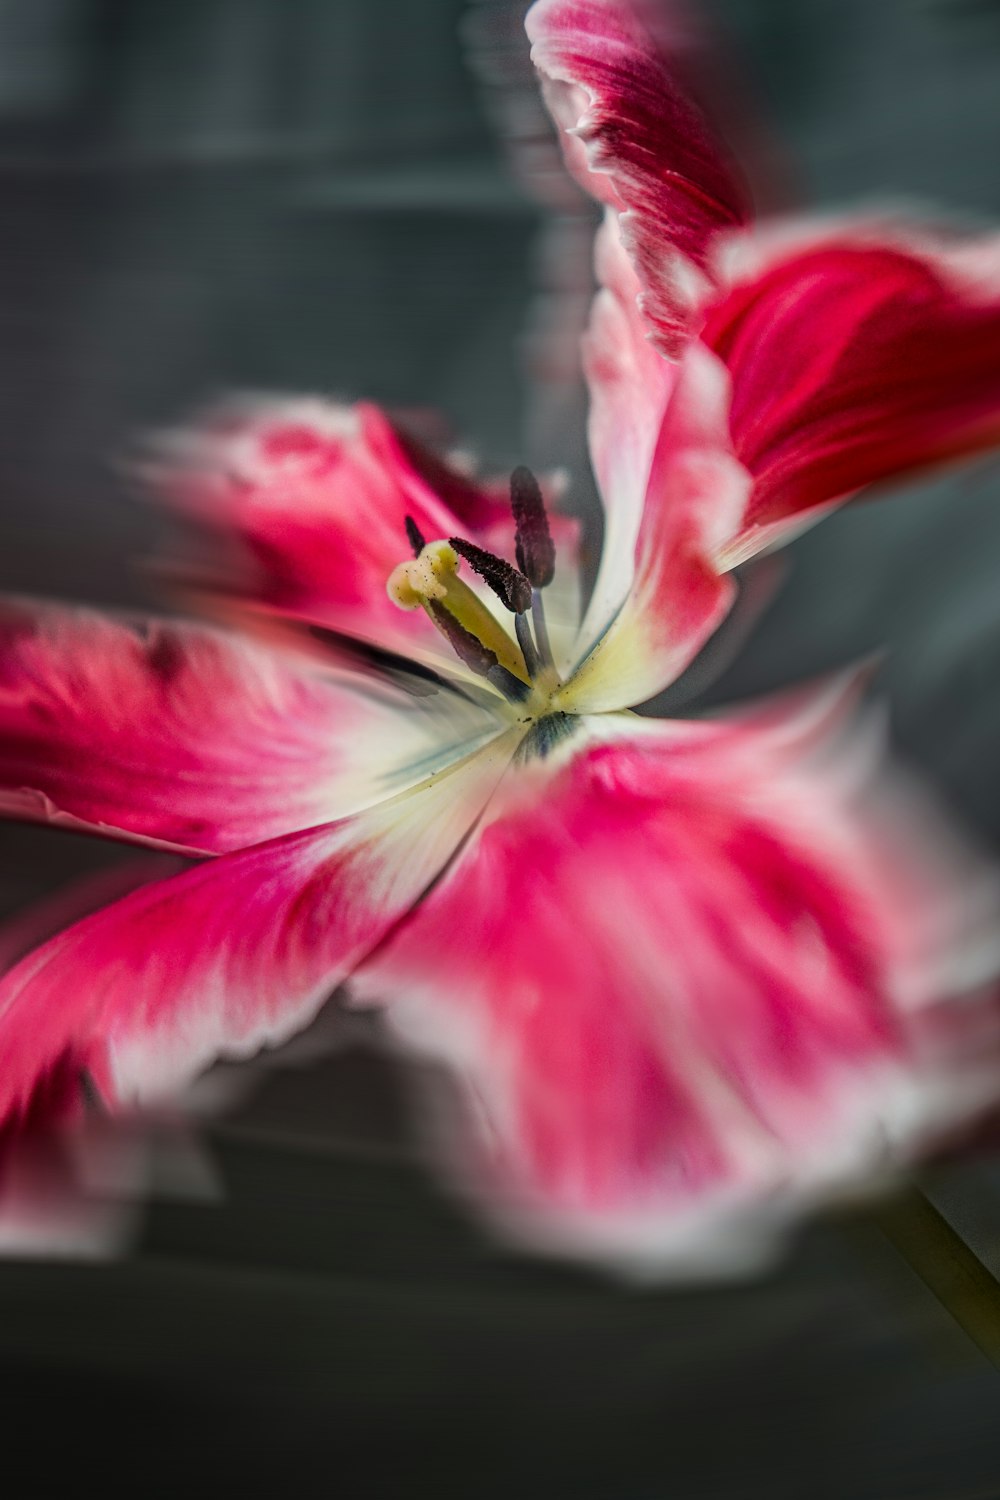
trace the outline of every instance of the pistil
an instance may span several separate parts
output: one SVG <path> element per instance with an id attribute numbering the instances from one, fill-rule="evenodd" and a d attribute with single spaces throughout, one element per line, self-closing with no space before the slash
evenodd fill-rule
<path id="1" fill-rule="evenodd" d="M 443 611 L 494 656 L 498 664 L 525 685 L 530 685 L 531 677 L 521 651 L 483 602 L 458 575 L 459 555 L 448 541 L 440 540 L 424 545 L 418 557 L 399 564 L 390 576 L 387 587 L 390 598 L 400 607 L 407 610 L 423 607 L 438 628 L 443 628 L 439 611 Z"/>
<path id="2" fill-rule="evenodd" d="M 522 723 L 528 724 L 546 717 L 560 684 L 547 629 L 541 592 L 554 577 L 555 552 L 540 486 L 528 468 L 520 467 L 512 472 L 510 488 L 517 566 L 461 536 L 427 543 L 414 519 L 407 515 L 404 527 L 415 557 L 396 566 L 386 585 L 390 598 L 404 610 L 423 608 L 466 666 L 491 682 L 510 702 L 518 705 Z M 514 616 L 516 644 L 476 593 L 458 576 L 459 558 L 466 561 Z"/>

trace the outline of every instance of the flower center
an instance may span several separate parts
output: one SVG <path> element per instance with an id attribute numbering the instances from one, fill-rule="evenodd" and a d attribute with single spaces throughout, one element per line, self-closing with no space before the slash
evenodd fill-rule
<path id="1" fill-rule="evenodd" d="M 522 466 L 511 475 L 511 502 L 514 519 L 517 567 L 476 544 L 458 537 L 426 543 L 412 517 L 406 517 L 406 531 L 415 557 L 396 566 L 387 583 L 388 596 L 403 610 L 423 608 L 466 666 L 489 681 L 532 722 L 547 713 L 553 694 L 562 684 L 554 663 L 545 620 L 542 592 L 554 576 L 555 554 L 540 488 L 531 472 Z M 479 575 L 514 618 L 513 637 L 471 587 L 457 575 L 462 559 Z"/>

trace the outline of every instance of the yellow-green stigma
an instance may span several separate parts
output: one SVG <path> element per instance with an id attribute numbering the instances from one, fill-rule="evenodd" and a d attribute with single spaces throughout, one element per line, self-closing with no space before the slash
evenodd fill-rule
<path id="1" fill-rule="evenodd" d="M 445 613 L 493 656 L 498 664 L 527 687 L 531 678 L 521 650 L 478 596 L 458 575 L 459 555 L 448 540 L 437 540 L 423 546 L 417 557 L 399 564 L 390 576 L 387 585 L 388 596 L 402 609 L 410 610 L 423 607 L 438 627 L 442 629 L 441 612 Z M 446 626 L 444 631 L 455 645 L 455 637 L 449 633 Z"/>
<path id="2" fill-rule="evenodd" d="M 461 536 L 426 542 L 414 519 L 408 516 L 404 525 L 415 557 L 396 566 L 387 583 L 388 596 L 403 610 L 423 608 L 466 666 L 491 682 L 512 704 L 517 704 L 526 724 L 544 716 L 561 681 L 553 662 L 540 591 L 551 581 L 554 570 L 554 552 L 540 488 L 528 469 L 516 469 L 511 479 L 511 500 L 515 523 L 515 548 L 518 567 Z M 460 561 L 465 560 L 514 616 L 514 639 L 482 600 L 458 575 Z"/>

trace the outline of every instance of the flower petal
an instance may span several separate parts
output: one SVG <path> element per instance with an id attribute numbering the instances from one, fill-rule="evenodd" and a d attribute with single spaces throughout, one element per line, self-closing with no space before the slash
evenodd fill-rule
<path id="1" fill-rule="evenodd" d="M 628 570 L 632 583 L 622 605 L 575 673 L 565 693 L 565 705 L 578 713 L 622 708 L 652 697 L 680 675 L 732 606 L 736 587 L 717 567 L 717 555 L 738 527 L 749 497 L 749 476 L 732 455 L 728 440 L 729 385 L 724 366 L 696 341 L 687 349 L 655 441 Z M 617 588 L 629 585 L 620 549 L 608 569 L 608 581 L 614 571 Z M 620 546 L 619 538 L 612 535 L 611 546 Z M 649 431 L 642 436 L 648 448 Z"/>
<path id="2" fill-rule="evenodd" d="M 42 1075 L 25 1110 L 0 1125 L 0 1254 L 99 1256 L 119 1248 L 132 1220 L 126 1203 L 144 1174 L 145 1154 L 129 1126 L 115 1125 L 88 1108 L 78 1071 L 69 1056 L 62 1056 Z M 145 851 L 114 867 L 83 877 L 0 923 L 0 975 L 8 971 L 19 958 L 69 924 L 150 881 L 163 878 L 184 867 L 178 857 Z M 109 1160 L 114 1175 L 111 1184 L 107 1181 Z"/>
<path id="3" fill-rule="evenodd" d="M 219 1056 L 245 1056 L 283 1039 L 310 1020 L 324 998 L 423 893 L 468 831 L 508 765 L 517 738 L 509 733 L 418 788 L 345 820 L 284 837 L 202 864 L 170 879 L 143 887 L 103 911 L 84 919 L 22 960 L 0 980 L 0 1121 L 12 1126 L 38 1109 L 50 1076 L 60 1080 L 58 1122 L 63 1121 L 67 1078 L 89 1078 L 104 1108 L 116 1113 L 173 1093 Z"/>
<path id="4" fill-rule="evenodd" d="M 630 299 L 607 232 L 599 263 L 610 286 L 598 296 L 587 350 L 595 408 L 591 427 L 595 464 L 606 488 L 609 548 L 581 638 L 597 642 L 571 687 L 571 703 L 578 712 L 619 707 L 648 698 L 674 680 L 732 605 L 733 590 L 719 575 L 792 534 L 856 490 L 928 465 L 962 458 L 1000 442 L 1000 239 L 943 244 L 888 223 L 858 223 L 831 230 L 799 225 L 734 239 L 718 248 L 717 266 L 730 288 L 709 311 L 700 337 L 690 341 L 665 399 L 654 370 L 627 363 Z M 660 402 L 666 407 L 651 460 L 651 436 Z M 642 506 L 636 506 L 637 476 L 649 465 Z M 633 579 L 631 593 L 616 616 L 613 609 Z"/>
<path id="5" fill-rule="evenodd" d="M 623 247 L 617 216 L 608 213 L 595 239 L 595 269 L 600 289 L 594 301 L 582 347 L 584 370 L 590 395 L 588 434 L 591 461 L 604 508 L 604 531 L 600 567 L 580 634 L 583 640 L 593 641 L 602 633 L 625 599 L 633 578 L 635 545 L 643 513 L 653 455 L 668 402 L 676 380 L 677 367 L 662 358 L 652 346 L 638 304 L 641 286 Z"/>
<path id="6" fill-rule="evenodd" d="M 849 739 L 831 744 L 829 704 L 808 702 L 732 722 L 684 724 L 609 717 L 507 782 L 459 858 L 423 904 L 355 978 L 365 996 L 383 995 L 399 1039 L 454 1068 L 469 1107 L 467 1175 L 514 1229 L 540 1242 L 639 1269 L 699 1274 L 743 1267 L 770 1246 L 778 1224 L 826 1191 L 899 1161 L 929 1132 L 995 1098 L 999 1075 L 995 1055 L 985 1077 L 940 1068 L 940 1050 L 924 1048 L 918 1025 L 932 994 L 943 1000 L 997 972 L 996 943 L 976 976 L 961 976 L 953 966 L 969 951 L 970 880 L 942 887 L 940 857 L 916 840 L 911 797 L 889 819 L 871 799 L 867 747 Z M 982 913 L 995 932 L 997 889 L 992 882 Z M 1000 1035 L 994 988 L 990 1022 L 994 1044 Z"/>
<path id="7" fill-rule="evenodd" d="M 716 232 L 742 224 L 750 218 L 749 196 L 737 169 L 678 80 L 683 38 L 667 32 L 662 9 L 638 0 L 538 0 L 525 18 L 533 59 L 542 76 L 546 102 L 559 128 L 568 168 L 594 197 L 623 216 L 625 239 L 643 287 L 643 306 L 657 344 L 667 355 L 679 352 L 694 306 L 707 288 L 708 245 Z"/>
<path id="8" fill-rule="evenodd" d="M 730 287 L 709 313 L 701 338 L 727 364 L 732 380 L 731 438 L 736 455 L 754 477 L 753 493 L 739 532 L 722 556 L 730 567 L 817 515 L 819 507 L 841 500 L 862 488 L 927 466 L 965 457 L 1000 442 L 1000 238 L 950 242 L 888 221 L 827 228 L 793 225 L 760 237 L 743 237 L 719 253 Z"/>
<path id="9" fill-rule="evenodd" d="M 302 668 L 274 652 L 261 650 L 218 632 L 177 622 L 127 623 L 91 611 L 7 601 L 0 606 L 0 812 L 29 819 L 50 821 L 136 842 L 165 844 L 193 852 L 220 853 L 333 819 L 398 791 L 428 775 L 435 752 L 454 757 L 456 742 L 496 733 L 490 718 L 448 693 L 405 708 L 385 691 L 379 697 L 359 691 L 358 680 Z"/>
<path id="10" fill-rule="evenodd" d="M 389 573 L 410 553 L 404 520 L 410 515 L 427 540 L 463 533 L 488 539 L 499 525 L 511 530 L 505 487 L 481 485 L 442 462 L 396 428 L 379 408 L 367 403 L 351 406 L 306 399 L 242 404 L 223 409 L 194 433 L 175 439 L 153 475 L 161 495 L 216 535 L 218 572 L 208 581 L 223 590 L 403 654 L 438 643 L 436 633 L 422 612 L 404 616 L 385 594 Z"/>

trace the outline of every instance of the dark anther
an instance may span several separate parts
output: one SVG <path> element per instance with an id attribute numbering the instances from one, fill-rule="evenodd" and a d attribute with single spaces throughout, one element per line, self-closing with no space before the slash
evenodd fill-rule
<path id="1" fill-rule="evenodd" d="M 522 614 L 531 608 L 531 585 L 526 577 L 509 563 L 486 550 L 461 538 L 453 537 L 449 542 L 454 549 L 490 587 L 507 609 L 518 615 Z"/>
<path id="2" fill-rule="evenodd" d="M 458 656 L 469 669 L 481 676 L 487 677 L 490 671 L 499 664 L 496 654 L 469 631 L 437 600 L 429 600 L 427 606 L 439 628 L 446 637 Z"/>
<path id="3" fill-rule="evenodd" d="M 486 678 L 512 702 L 522 702 L 531 692 L 531 688 L 502 665 L 493 651 L 484 645 L 470 632 L 437 600 L 429 600 L 427 606 L 436 623 L 464 664 L 477 674 Z"/>
<path id="4" fill-rule="evenodd" d="M 520 466 L 513 471 L 510 482 L 511 502 L 516 528 L 516 556 L 519 567 L 534 589 L 542 589 L 553 580 L 555 561 L 555 551 L 548 525 L 542 494 L 536 479 L 527 467 Z"/>
<path id="5" fill-rule="evenodd" d="M 414 553 L 414 557 L 419 557 L 426 543 L 421 531 L 412 517 L 407 515 L 405 519 L 406 534 Z"/>

